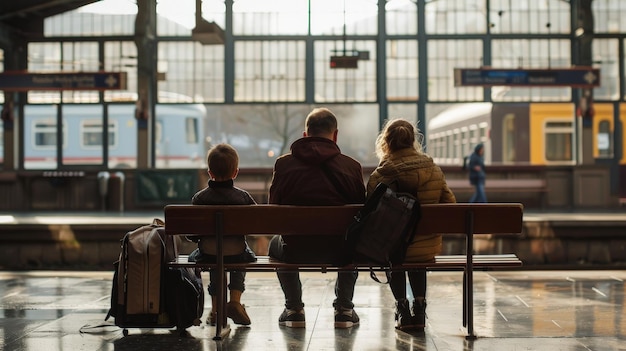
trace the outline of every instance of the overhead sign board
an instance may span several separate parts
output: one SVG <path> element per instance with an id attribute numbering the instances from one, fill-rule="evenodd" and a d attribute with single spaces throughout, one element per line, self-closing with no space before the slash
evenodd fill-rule
<path id="1" fill-rule="evenodd" d="M 125 90 L 127 87 L 127 76 L 126 72 L 78 72 L 72 73 L 68 72 L 50 73 L 7 72 L 4 72 L 0 74 L 0 90 L 6 91 L 61 90 Z"/>
<path id="2" fill-rule="evenodd" d="M 577 67 L 575 68 L 535 69 L 505 69 L 483 68 L 470 69 L 460 68 L 454 69 L 454 78 L 455 86 L 459 87 L 472 86 L 537 86 L 550 87 L 557 86 L 580 87 L 598 87 L 600 84 L 600 70 L 587 67 Z"/>

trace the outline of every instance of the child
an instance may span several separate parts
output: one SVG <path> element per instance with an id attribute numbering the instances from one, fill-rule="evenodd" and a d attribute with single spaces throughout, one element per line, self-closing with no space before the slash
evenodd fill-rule
<path id="1" fill-rule="evenodd" d="M 235 149 L 227 144 L 217 144 L 209 150 L 207 158 L 209 179 L 207 187 L 197 192 L 192 198 L 192 205 L 246 205 L 257 204 L 248 192 L 234 186 L 234 180 L 238 174 L 238 166 L 239 158 Z M 249 325 L 251 321 L 240 301 L 244 289 L 245 271 L 232 271 L 230 275 L 230 283 L 228 287 L 230 291 L 230 298 L 226 308 L 226 317 L 231 318 L 236 324 Z M 248 245 L 244 236 L 237 236 L 230 238 L 225 238 L 223 243 L 224 255 L 224 263 L 249 262 L 255 262 L 257 258 Z M 198 242 L 198 248 L 190 254 L 189 261 L 216 262 L 216 237 L 199 237 L 195 236 L 189 239 Z M 214 284 L 220 273 L 211 270 L 208 291 L 212 299 L 212 309 L 206 324 L 215 325 L 217 316 L 217 308 L 216 301 L 217 289 Z"/>

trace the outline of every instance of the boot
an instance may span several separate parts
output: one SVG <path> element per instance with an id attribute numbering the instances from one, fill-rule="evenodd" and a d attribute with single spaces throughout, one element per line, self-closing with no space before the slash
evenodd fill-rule
<path id="1" fill-rule="evenodd" d="M 425 328 L 426 312 L 426 300 L 422 298 L 423 299 L 414 299 L 412 309 L 413 319 L 413 323 L 415 327 L 422 330 Z"/>
<path id="2" fill-rule="evenodd" d="M 396 329 L 402 330 L 413 329 L 414 325 L 410 311 L 409 307 L 409 303 L 407 299 L 403 299 L 396 301 L 395 319 L 396 323 Z"/>

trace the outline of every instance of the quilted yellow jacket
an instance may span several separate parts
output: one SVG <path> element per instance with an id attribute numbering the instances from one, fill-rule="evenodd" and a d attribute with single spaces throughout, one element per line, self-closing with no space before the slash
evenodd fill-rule
<path id="1" fill-rule="evenodd" d="M 389 184 L 395 181 L 395 190 L 399 192 L 405 192 L 416 196 L 421 204 L 446 203 L 456 203 L 456 198 L 447 185 L 444 174 L 440 167 L 436 165 L 431 157 L 423 153 L 418 153 L 414 148 L 406 148 L 398 151 L 382 159 L 380 163 L 370 176 L 367 186 L 367 195 L 372 194 L 377 184 L 381 182 Z M 426 236 L 416 236 L 407 251 L 406 262 L 421 262 L 433 260 L 434 256 L 440 253 L 442 248 L 442 235 L 430 235 Z M 428 220 L 426 217 L 421 220 Z"/>

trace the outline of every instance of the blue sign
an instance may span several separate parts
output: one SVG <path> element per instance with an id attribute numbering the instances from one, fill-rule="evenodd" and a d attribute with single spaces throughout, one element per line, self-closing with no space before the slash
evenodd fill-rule
<path id="1" fill-rule="evenodd" d="M 125 90 L 127 86 L 127 76 L 126 72 L 84 72 L 68 73 L 64 72 L 56 73 L 39 73 L 17 72 L 5 72 L 0 74 L 0 90 L 7 91 L 57 90 Z"/>
<path id="2" fill-rule="evenodd" d="M 454 69 L 454 74 L 455 86 L 459 87 L 470 86 L 541 86 L 548 87 L 557 86 L 580 87 L 598 87 L 600 84 L 600 73 L 599 69 L 577 67 L 575 68 L 537 69 L 494 69 L 490 68 L 462 69 L 460 68 Z"/>

